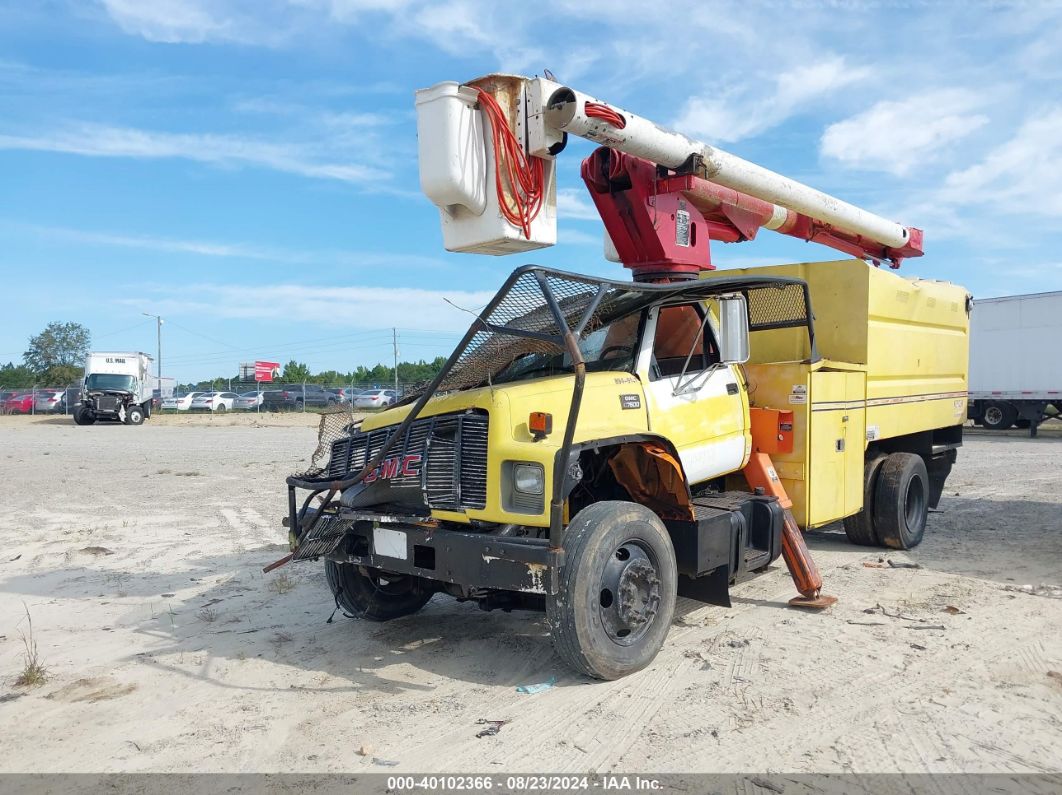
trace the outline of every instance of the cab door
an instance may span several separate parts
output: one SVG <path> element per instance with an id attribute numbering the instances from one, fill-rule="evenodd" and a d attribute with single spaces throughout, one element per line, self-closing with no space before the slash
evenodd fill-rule
<path id="1" fill-rule="evenodd" d="M 650 431 L 669 440 L 675 445 L 689 482 L 693 484 L 741 469 L 747 461 L 752 444 L 746 421 L 748 411 L 747 396 L 732 367 L 721 365 L 714 324 L 700 303 L 654 307 L 648 313 L 637 364 L 637 371 L 645 390 Z"/>

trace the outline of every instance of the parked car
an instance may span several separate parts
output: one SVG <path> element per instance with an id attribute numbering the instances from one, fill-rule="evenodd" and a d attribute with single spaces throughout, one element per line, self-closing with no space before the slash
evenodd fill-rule
<path id="1" fill-rule="evenodd" d="M 234 401 L 240 398 L 238 394 L 231 392 L 210 392 L 198 395 L 192 400 L 191 409 L 196 410 L 222 411 L 231 410 L 234 406 Z"/>
<path id="2" fill-rule="evenodd" d="M 395 404 L 397 397 L 395 390 L 386 389 L 372 389 L 364 392 L 354 397 L 353 404 L 355 408 L 381 408 Z"/>
<path id="3" fill-rule="evenodd" d="M 33 410 L 33 393 L 30 391 L 16 391 L 11 393 L 9 397 L 5 399 L 3 403 L 0 407 L 0 412 L 7 414 L 30 414 Z"/>
<path id="4" fill-rule="evenodd" d="M 331 388 L 326 390 L 336 395 L 339 401 L 345 403 L 351 403 L 354 397 L 363 393 L 365 390 L 347 387 L 341 388 Z"/>
<path id="5" fill-rule="evenodd" d="M 36 392 L 34 403 L 34 413 L 51 413 L 62 412 L 65 408 L 65 390 L 42 390 Z M 62 404 L 62 408 L 58 407 Z"/>
<path id="6" fill-rule="evenodd" d="M 259 391 L 251 391 L 249 392 L 241 393 L 233 403 L 233 408 L 245 410 L 255 409 L 262 404 L 263 393 Z"/>
<path id="7" fill-rule="evenodd" d="M 190 409 L 192 401 L 197 397 L 206 393 L 199 391 L 194 391 L 181 396 L 176 395 L 166 398 L 162 402 L 162 409 L 166 409 L 183 411 Z"/>
<path id="8" fill-rule="evenodd" d="M 337 404 L 340 400 L 336 395 L 317 384 L 288 384 L 276 390 L 270 390 L 263 393 L 262 407 L 270 410 L 291 409 L 300 410 L 306 407 L 324 407 Z"/>

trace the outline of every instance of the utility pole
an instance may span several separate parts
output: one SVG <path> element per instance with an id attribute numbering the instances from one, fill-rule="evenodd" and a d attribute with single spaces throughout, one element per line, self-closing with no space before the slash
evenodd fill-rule
<path id="1" fill-rule="evenodd" d="M 399 353 L 397 339 L 397 329 L 393 327 L 393 343 L 394 365 L 394 387 L 396 395 L 395 399 L 397 403 L 399 386 L 398 369 L 398 357 Z"/>
<path id="2" fill-rule="evenodd" d="M 160 407 L 163 397 L 162 374 L 161 339 L 161 327 L 163 323 L 162 317 L 151 313 L 143 312 L 142 314 L 146 316 L 155 318 L 157 322 L 157 361 L 156 370 L 157 386 L 159 391 Z"/>

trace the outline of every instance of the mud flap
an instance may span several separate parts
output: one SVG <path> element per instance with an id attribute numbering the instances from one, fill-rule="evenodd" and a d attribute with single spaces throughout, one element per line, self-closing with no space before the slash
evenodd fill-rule
<path id="1" fill-rule="evenodd" d="M 957 450 L 949 450 L 943 454 L 926 459 L 927 471 L 929 482 L 929 492 L 928 507 L 934 509 L 938 507 L 946 480 L 950 473 L 954 462 L 957 457 Z"/>
<path id="2" fill-rule="evenodd" d="M 680 574 L 678 580 L 678 587 L 677 591 L 679 596 L 705 603 L 725 607 L 731 607 L 731 602 L 729 594 L 729 583 L 730 577 L 728 566 L 722 565 L 705 575 L 695 578 Z"/>

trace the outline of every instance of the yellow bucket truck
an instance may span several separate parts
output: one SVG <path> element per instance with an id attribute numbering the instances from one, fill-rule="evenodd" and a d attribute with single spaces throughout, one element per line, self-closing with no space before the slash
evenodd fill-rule
<path id="1" fill-rule="evenodd" d="M 919 544 L 961 443 L 966 401 L 969 297 L 961 286 L 904 277 L 876 266 L 921 254 L 921 230 L 899 226 L 540 77 L 491 76 L 468 84 L 442 84 L 417 94 L 422 186 L 440 209 L 446 245 L 455 250 L 498 254 L 549 245 L 555 240 L 555 158 L 571 132 L 604 145 L 583 162 L 583 178 L 606 226 L 606 250 L 634 272 L 634 281 L 592 277 L 539 266 L 517 268 L 475 319 L 437 377 L 392 408 L 354 422 L 349 414 L 325 415 L 312 470 L 288 479 L 290 541 L 294 560 L 323 559 L 337 606 L 362 619 L 383 621 L 416 612 L 439 592 L 492 609 L 544 609 L 558 655 L 573 668 L 596 678 L 614 679 L 649 665 L 666 638 L 678 595 L 729 606 L 729 585 L 784 556 L 806 608 L 831 604 L 799 531 L 842 520 L 852 542 L 906 549 Z M 711 269 L 708 240 L 749 240 L 763 227 L 833 246 L 858 259 L 735 270 Z"/>

